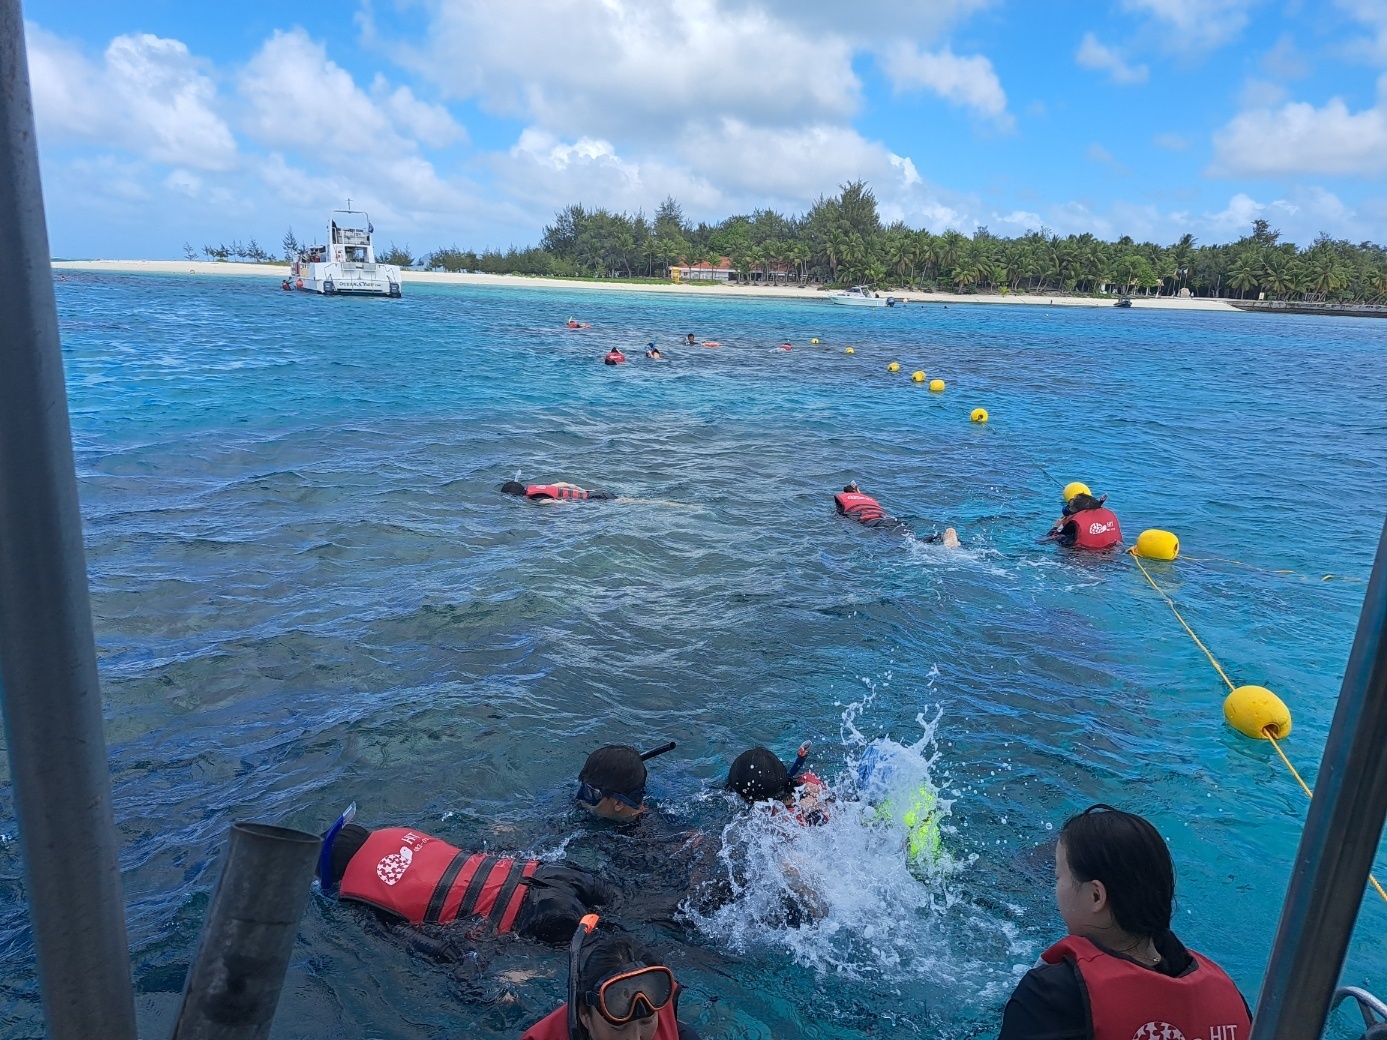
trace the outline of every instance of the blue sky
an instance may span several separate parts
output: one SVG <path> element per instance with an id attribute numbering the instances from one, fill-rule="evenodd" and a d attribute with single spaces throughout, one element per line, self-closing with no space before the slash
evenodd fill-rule
<path id="1" fill-rule="evenodd" d="M 56 256 L 180 257 L 182 245 L 253 238 L 276 247 L 286 227 L 310 234 L 346 196 L 370 209 L 381 239 L 421 249 L 534 243 L 555 209 L 571 201 L 648 212 L 672 194 L 693 219 L 714 219 L 764 206 L 795 213 L 858 176 L 875 187 L 884 215 L 923 228 L 1019 234 L 1031 227 L 1169 242 L 1188 232 L 1204 243 L 1235 239 L 1259 216 L 1303 244 L 1319 233 L 1387 242 L 1387 0 L 1051 0 L 885 0 L 856 4 L 760 0 L 386 0 L 318 5 L 173 3 L 169 0 L 27 0 L 25 11 L 52 247 Z"/>

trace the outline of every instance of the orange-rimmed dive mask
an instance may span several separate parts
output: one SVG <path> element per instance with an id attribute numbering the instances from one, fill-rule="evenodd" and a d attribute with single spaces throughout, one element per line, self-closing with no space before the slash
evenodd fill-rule
<path id="1" fill-rule="evenodd" d="M 631 965 L 629 970 L 625 970 L 604 980 L 592 991 L 583 996 L 584 1003 L 594 1008 L 612 1025 L 623 1025 L 633 1020 L 645 1018 L 655 1014 L 668 1005 L 673 998 L 676 986 L 672 971 L 666 966 Z"/>

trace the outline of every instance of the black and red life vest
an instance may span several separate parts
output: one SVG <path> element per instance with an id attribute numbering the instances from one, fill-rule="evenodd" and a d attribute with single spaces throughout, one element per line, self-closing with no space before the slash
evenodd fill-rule
<path id="1" fill-rule="evenodd" d="M 1160 1040 L 1181 1035 L 1189 1040 L 1247 1040 L 1251 1023 L 1244 1000 L 1228 975 L 1213 962 L 1191 951 L 1196 967 L 1180 977 L 1171 977 L 1105 952 L 1087 939 L 1070 935 L 1041 954 L 1042 961 L 1053 964 L 1069 959 L 1079 973 L 1088 1002 L 1093 1040 Z"/>
<path id="2" fill-rule="evenodd" d="M 1064 523 L 1075 523 L 1075 536 L 1074 547 L 1089 550 L 1097 550 L 1108 549 L 1122 541 L 1122 535 L 1118 519 L 1112 511 L 1104 507 L 1079 511 L 1071 515 Z"/>
<path id="3" fill-rule="evenodd" d="M 532 876 L 540 863 L 480 854 L 469 854 L 431 836 L 405 828 L 386 828 L 373 831 L 345 869 L 339 888 L 341 898 L 363 902 L 406 919 L 413 924 L 445 924 L 467 917 L 485 918 L 499 934 L 511 931 L 529 889 L 522 881 Z"/>
<path id="4" fill-rule="evenodd" d="M 789 806 L 790 811 L 797 821 L 806 826 L 816 826 L 827 822 L 829 818 L 826 803 L 829 798 L 829 792 L 826 784 L 810 770 L 804 770 L 798 774 L 792 801 Z"/>
<path id="5" fill-rule="evenodd" d="M 580 488 L 566 487 L 552 485 L 530 485 L 526 487 L 525 493 L 528 498 L 548 498 L 558 500 L 585 500 L 589 498 L 589 492 Z"/>
<path id="6" fill-rule="evenodd" d="M 604 362 L 609 365 L 612 365 L 626 362 L 626 357 L 618 350 L 614 349 L 604 356 Z"/>
<path id="7" fill-rule="evenodd" d="M 885 512 L 877 501 L 869 496 L 856 492 L 843 492 L 835 495 L 835 501 L 842 513 L 860 522 L 868 522 L 884 518 Z"/>
<path id="8" fill-rule="evenodd" d="M 569 1040 L 567 1016 L 567 1005 L 566 1003 L 525 1031 L 520 1040 Z M 657 1027 L 653 1040 L 678 1040 L 677 1000 L 672 1000 L 657 1012 Z"/>

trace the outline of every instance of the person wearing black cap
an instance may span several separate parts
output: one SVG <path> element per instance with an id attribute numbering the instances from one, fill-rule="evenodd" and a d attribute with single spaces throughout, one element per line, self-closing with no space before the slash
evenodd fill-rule
<path id="1" fill-rule="evenodd" d="M 589 755 L 579 774 L 579 786 L 576 799 L 579 804 L 597 816 L 623 822 L 634 820 L 645 811 L 644 800 L 647 777 L 646 759 L 664 751 L 659 750 L 645 757 L 634 746 L 613 744 L 600 747 Z"/>
<path id="2" fill-rule="evenodd" d="M 763 746 L 757 746 L 741 753 L 732 763 L 725 787 L 736 793 L 748 804 L 771 801 L 784 805 L 800 822 L 811 826 L 827 822 L 826 804 L 830 800 L 826 785 L 813 772 L 803 769 L 811 746 L 807 742 L 800 747 L 793 765 L 788 769 L 776 754 Z"/>

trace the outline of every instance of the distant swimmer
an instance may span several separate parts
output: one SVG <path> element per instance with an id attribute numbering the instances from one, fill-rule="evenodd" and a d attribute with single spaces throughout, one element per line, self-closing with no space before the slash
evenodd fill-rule
<path id="1" fill-rule="evenodd" d="M 354 808 L 343 815 L 325 837 L 317 871 L 325 893 L 335 891 L 340 899 L 366 904 L 390 919 L 406 921 L 415 926 L 462 924 L 470 931 L 480 927 L 496 934 L 512 933 L 555 945 L 568 939 L 582 917 L 615 898 L 610 885 L 576 867 L 498 854 L 469 853 L 413 828 L 395 827 L 369 830 L 350 821 Z"/>
<path id="2" fill-rule="evenodd" d="M 1095 498 L 1084 485 L 1075 483 L 1066 487 L 1066 500 L 1062 515 L 1042 540 L 1054 540 L 1061 546 L 1087 550 L 1103 550 L 1111 548 L 1123 540 L 1118 517 L 1105 507 L 1106 495 Z"/>
<path id="3" fill-rule="evenodd" d="M 696 339 L 694 333 L 687 333 L 684 341 L 685 345 L 696 345 Z"/>
<path id="4" fill-rule="evenodd" d="M 594 914 L 578 924 L 570 943 L 567 1002 L 525 1031 L 520 1040 L 700 1040 L 694 1029 L 677 1021 L 680 988 L 669 966 L 630 936 L 607 925 L 598 930 L 599 918 Z"/>
<path id="5" fill-rule="evenodd" d="M 877 500 L 861 492 L 857 482 L 851 482 L 844 487 L 842 492 L 835 495 L 835 506 L 838 513 L 869 527 L 896 532 L 911 533 L 908 524 L 904 521 L 887 515 Z M 950 527 L 941 532 L 937 532 L 927 536 L 915 536 L 922 542 L 941 545 L 947 548 L 959 548 L 960 544 L 956 530 Z"/>
<path id="6" fill-rule="evenodd" d="M 610 365 L 615 365 L 625 363 L 627 359 L 623 353 L 617 348 L 614 348 L 606 354 L 603 359 L 605 364 Z"/>
<path id="7" fill-rule="evenodd" d="M 525 497 L 534 502 L 609 500 L 619 498 L 615 492 L 601 489 L 584 489 L 570 483 L 536 484 L 525 485 L 517 481 L 511 481 L 502 485 L 500 490 L 506 494 Z"/>
<path id="8" fill-rule="evenodd" d="M 579 786 L 576 798 L 578 804 L 598 816 L 619 821 L 633 820 L 645 811 L 644 799 L 648 773 L 646 762 L 675 748 L 676 744 L 672 741 L 644 753 L 629 745 L 607 745 L 591 752 L 578 775 Z"/>
<path id="9" fill-rule="evenodd" d="M 787 342 L 783 342 L 776 350 L 781 351 L 790 351 L 793 349 L 791 344 Z"/>
<path id="10" fill-rule="evenodd" d="M 701 342 L 703 346 L 713 349 L 719 348 L 723 345 L 718 341 L 714 341 L 706 340 Z"/>
<path id="11" fill-rule="evenodd" d="M 657 360 L 663 360 L 662 355 L 660 351 L 653 341 L 648 343 L 645 352 L 645 356 L 650 359 Z"/>
<path id="12" fill-rule="evenodd" d="M 580 323 L 570 316 L 566 324 L 566 328 L 573 329 L 586 329 L 591 328 L 591 325 L 587 323 Z"/>

